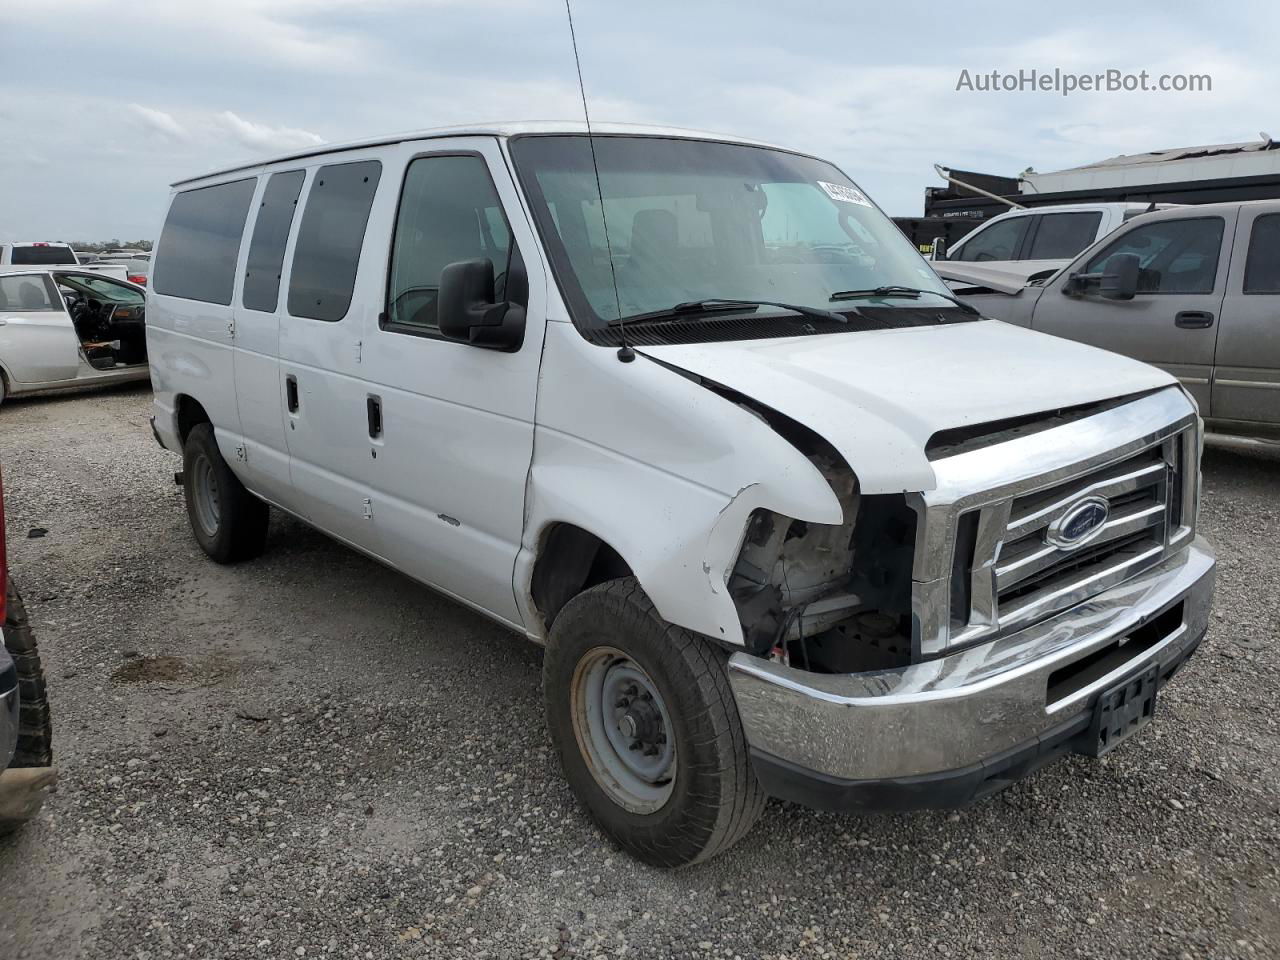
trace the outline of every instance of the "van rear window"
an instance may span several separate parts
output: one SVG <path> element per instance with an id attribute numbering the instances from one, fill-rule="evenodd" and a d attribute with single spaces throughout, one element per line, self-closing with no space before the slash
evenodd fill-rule
<path id="1" fill-rule="evenodd" d="M 231 305 L 240 242 L 257 179 L 250 178 L 182 192 L 175 195 L 162 231 L 151 277 L 152 289 L 161 294 L 216 304 Z"/>
<path id="2" fill-rule="evenodd" d="M 343 320 L 350 307 L 361 249 L 373 199 L 380 178 L 381 162 L 374 160 L 325 166 L 316 171 L 299 228 L 289 286 L 288 309 L 289 315 L 333 322 Z"/>
<path id="3" fill-rule="evenodd" d="M 274 312 L 277 308 L 282 266 L 288 237 L 305 175 L 303 170 L 273 174 L 268 182 L 258 211 L 247 260 L 242 299 L 245 308 L 265 312 Z"/>
<path id="4" fill-rule="evenodd" d="M 19 265 L 65 265 L 78 263 L 71 248 L 63 245 L 47 245 L 45 246 L 14 246 L 11 259 L 12 264 Z"/>

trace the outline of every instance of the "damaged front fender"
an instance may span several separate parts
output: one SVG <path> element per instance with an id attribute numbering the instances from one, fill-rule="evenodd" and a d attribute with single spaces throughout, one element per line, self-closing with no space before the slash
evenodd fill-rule
<path id="1" fill-rule="evenodd" d="M 540 385 L 534 455 L 527 487 L 525 532 L 515 571 L 516 595 L 530 636 L 541 640 L 547 630 L 531 596 L 530 582 L 545 531 L 557 523 L 570 523 L 598 537 L 622 557 L 666 621 L 737 646 L 743 643 L 742 627 L 726 584 L 752 513 L 764 509 L 818 524 L 841 524 L 843 508 L 822 473 L 762 416 L 647 358 L 621 366 L 610 352 L 586 345 L 568 325 L 548 324 L 544 364 L 561 372 Z"/>

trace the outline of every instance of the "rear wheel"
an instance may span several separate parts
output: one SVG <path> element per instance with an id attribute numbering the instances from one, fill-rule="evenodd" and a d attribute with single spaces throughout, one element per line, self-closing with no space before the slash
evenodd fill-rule
<path id="1" fill-rule="evenodd" d="M 15 754 L 8 770 L 0 773 L 0 834 L 12 831 L 38 812 L 46 793 L 57 778 L 52 767 L 52 727 L 44 675 L 34 635 L 30 627 L 23 604 L 11 580 L 8 586 L 3 637 L 4 645 L 17 668 L 19 695 L 19 735 Z"/>
<path id="2" fill-rule="evenodd" d="M 210 558 L 221 564 L 257 557 L 264 550 L 269 520 L 269 507 L 244 487 L 221 456 L 211 424 L 201 423 L 192 428 L 184 444 L 184 493 L 192 530 L 198 543 Z"/>
<path id="3" fill-rule="evenodd" d="M 544 688 L 550 733 L 571 787 L 595 820 L 623 849 L 649 864 L 672 867 L 703 861 L 730 847 L 752 827 L 766 800 L 751 768 L 745 739 L 728 681 L 724 653 L 703 638 L 663 621 L 634 577 L 594 586 L 569 602 L 555 620 L 544 658 Z"/>

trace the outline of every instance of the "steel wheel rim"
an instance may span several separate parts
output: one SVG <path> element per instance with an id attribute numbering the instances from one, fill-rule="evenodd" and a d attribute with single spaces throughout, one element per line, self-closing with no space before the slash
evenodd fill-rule
<path id="1" fill-rule="evenodd" d="M 678 762 L 670 716 L 657 685 L 643 668 L 623 652 L 613 647 L 597 647 L 584 654 L 575 668 L 571 686 L 571 716 L 580 752 L 597 784 L 614 802 L 633 813 L 650 814 L 666 804 L 672 793 Z"/>
<path id="2" fill-rule="evenodd" d="M 206 456 L 202 454 L 197 457 L 192 465 L 192 492 L 195 517 L 203 532 L 211 538 L 217 535 L 220 523 L 220 503 L 218 495 L 218 487 L 212 464 Z"/>

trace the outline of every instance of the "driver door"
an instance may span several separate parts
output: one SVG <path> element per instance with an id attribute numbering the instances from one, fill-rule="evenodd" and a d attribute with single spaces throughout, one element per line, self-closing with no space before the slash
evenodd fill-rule
<path id="1" fill-rule="evenodd" d="M 44 272 L 0 274 L 0 367 L 13 382 L 23 384 L 50 383 L 76 379 L 80 367 L 79 342 L 65 304 L 50 276 Z"/>
<path id="2" fill-rule="evenodd" d="M 1218 326 L 1225 290 L 1237 210 L 1223 214 L 1144 218 L 1111 237 L 1099 251 L 1084 256 L 1071 268 L 1060 272 L 1044 290 L 1031 317 L 1033 329 L 1117 352 L 1162 368 L 1180 380 L 1194 396 L 1204 416 L 1210 416 L 1210 388 Z M 1092 287 L 1082 295 L 1066 295 L 1063 290 L 1072 272 L 1095 273 L 1105 270 L 1109 258 L 1119 253 L 1138 255 L 1141 267 L 1137 294 L 1130 300 L 1107 300 Z"/>
<path id="3" fill-rule="evenodd" d="M 533 234 L 497 141 L 491 137 L 403 143 L 387 163 L 383 221 L 375 214 L 384 244 L 384 270 L 370 280 L 378 302 L 368 313 L 381 317 L 366 330 L 360 374 L 364 381 L 355 412 L 368 428 L 352 438 L 352 457 L 370 499 L 370 526 L 380 553 L 409 574 L 517 625 L 522 620 L 511 584 L 524 527 L 525 484 L 532 459 L 535 405 L 546 312 L 547 287 Z M 442 268 L 452 262 L 485 257 L 494 264 L 498 294 L 527 306 L 524 341 L 517 350 L 485 350 L 444 337 L 437 326 L 436 301 Z"/>

